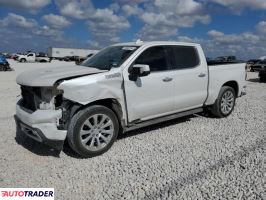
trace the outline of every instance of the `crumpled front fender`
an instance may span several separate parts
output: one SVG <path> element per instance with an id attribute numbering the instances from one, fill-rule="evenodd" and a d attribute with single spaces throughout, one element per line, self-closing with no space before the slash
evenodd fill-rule
<path id="1" fill-rule="evenodd" d="M 83 105 L 86 105 L 95 101 L 107 99 L 114 99 L 118 101 L 122 107 L 123 115 L 126 113 L 124 98 L 123 87 L 123 81 L 121 73 L 117 73 L 113 76 L 114 73 L 108 72 L 109 73 L 104 73 L 92 75 L 64 81 L 58 86 L 58 90 L 59 89 L 63 91 L 63 97 L 71 101 L 76 102 Z M 122 117 L 125 118 L 125 116 Z"/>

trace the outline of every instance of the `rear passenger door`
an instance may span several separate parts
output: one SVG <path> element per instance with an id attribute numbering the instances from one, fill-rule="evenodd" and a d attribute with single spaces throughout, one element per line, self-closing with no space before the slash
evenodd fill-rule
<path id="1" fill-rule="evenodd" d="M 201 62 L 198 50 L 195 46 L 171 46 L 171 49 L 168 49 L 169 54 L 173 71 L 172 72 L 174 83 L 174 109 L 178 112 L 195 108 L 201 107 L 206 99 L 207 95 L 208 75 L 207 67 L 205 62 Z"/>

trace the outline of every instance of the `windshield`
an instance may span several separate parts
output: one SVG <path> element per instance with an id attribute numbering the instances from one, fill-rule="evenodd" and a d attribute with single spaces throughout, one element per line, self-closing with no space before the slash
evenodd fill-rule
<path id="1" fill-rule="evenodd" d="M 110 46 L 112 47 L 108 47 L 102 50 L 98 53 L 92 57 L 82 63 L 83 66 L 96 68 L 102 70 L 110 70 L 111 68 L 115 68 L 120 67 L 120 66 L 132 53 L 136 51 L 138 47 L 136 46 Z"/>

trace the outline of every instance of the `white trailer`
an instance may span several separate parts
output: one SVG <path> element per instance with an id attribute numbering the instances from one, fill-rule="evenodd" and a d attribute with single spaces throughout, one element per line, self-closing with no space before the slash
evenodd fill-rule
<path id="1" fill-rule="evenodd" d="M 84 49 L 67 48 L 57 48 L 51 47 L 49 48 L 48 49 L 48 57 L 55 58 L 62 58 L 67 56 L 71 56 L 86 57 L 90 54 L 94 54 L 98 52 L 98 50 Z"/>

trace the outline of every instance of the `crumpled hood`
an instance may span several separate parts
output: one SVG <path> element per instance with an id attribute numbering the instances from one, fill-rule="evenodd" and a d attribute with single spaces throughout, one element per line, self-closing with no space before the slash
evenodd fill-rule
<path id="1" fill-rule="evenodd" d="M 99 70 L 95 68 L 93 68 L 82 66 L 72 65 L 74 66 L 70 66 L 52 67 L 39 69 L 30 71 L 26 71 L 17 76 L 16 82 L 20 85 L 22 85 L 34 87 L 50 87 L 54 86 L 54 83 L 62 79 L 67 79 L 86 75 L 99 73 L 107 71 L 105 70 Z"/>

